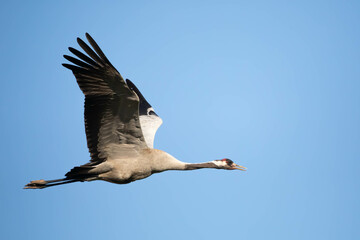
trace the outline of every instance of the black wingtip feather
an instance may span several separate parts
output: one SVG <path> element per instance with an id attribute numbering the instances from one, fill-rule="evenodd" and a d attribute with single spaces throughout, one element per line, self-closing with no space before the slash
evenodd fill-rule
<path id="1" fill-rule="evenodd" d="M 69 51 L 82 60 L 91 65 L 95 67 L 100 67 L 100 65 L 90 58 L 81 52 L 76 49 L 75 49 L 71 47 L 69 47 Z"/>
<path id="2" fill-rule="evenodd" d="M 63 63 L 62 63 L 62 66 L 68 69 L 72 70 L 72 66 L 74 66 L 69 64 Z"/>
<path id="3" fill-rule="evenodd" d="M 69 64 L 63 63 L 62 65 L 66 68 L 71 69 L 69 70 L 73 71 L 74 74 L 78 73 L 83 74 L 89 74 L 89 71 L 86 70 L 82 68 Z"/>
<path id="4" fill-rule="evenodd" d="M 84 68 L 94 70 L 94 67 L 90 65 L 75 58 L 71 56 L 65 55 L 63 55 L 64 58 L 69 61 L 75 64 Z"/>
<path id="5" fill-rule="evenodd" d="M 94 60 L 100 65 L 103 67 L 104 65 L 103 60 L 88 46 L 82 39 L 78 38 L 77 37 L 77 41 L 80 47 Z"/>
<path id="6" fill-rule="evenodd" d="M 91 34 L 86 33 L 86 37 L 88 41 L 97 54 L 104 62 L 108 64 L 114 68 L 108 59 L 94 39 L 89 35 Z"/>

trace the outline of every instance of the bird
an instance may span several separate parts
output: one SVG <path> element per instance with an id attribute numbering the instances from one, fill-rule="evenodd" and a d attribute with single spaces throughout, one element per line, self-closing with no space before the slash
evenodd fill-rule
<path id="1" fill-rule="evenodd" d="M 86 38 L 90 46 L 78 37 L 77 42 L 85 53 L 71 47 L 67 48 L 75 57 L 64 55 L 65 59 L 71 63 L 62 63 L 64 67 L 72 71 L 81 90 L 85 96 L 84 115 L 87 144 L 90 154 L 90 161 L 80 166 L 76 166 L 66 173 L 64 178 L 52 180 L 35 180 L 25 185 L 24 189 L 42 189 L 53 186 L 77 182 L 87 182 L 99 180 L 117 184 L 126 184 L 149 177 L 153 174 L 169 170 L 192 170 L 208 168 L 230 170 L 239 170 L 246 171 L 245 167 L 236 164 L 228 158 L 219 159 L 200 163 L 189 163 L 181 161 L 164 151 L 153 148 L 154 139 L 157 130 L 162 123 L 162 119 L 156 114 L 154 109 L 147 101 L 132 81 L 128 79 L 124 80 L 122 76 L 110 62 L 98 45 L 90 35 L 86 33 Z"/>

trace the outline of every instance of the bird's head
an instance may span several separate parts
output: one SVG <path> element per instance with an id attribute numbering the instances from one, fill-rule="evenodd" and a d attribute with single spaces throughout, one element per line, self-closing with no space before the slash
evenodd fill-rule
<path id="1" fill-rule="evenodd" d="M 213 162 L 217 167 L 217 168 L 221 169 L 232 170 L 239 170 L 246 171 L 246 168 L 242 166 L 236 164 L 231 160 L 227 158 L 223 158 L 225 159 L 215 160 Z"/>

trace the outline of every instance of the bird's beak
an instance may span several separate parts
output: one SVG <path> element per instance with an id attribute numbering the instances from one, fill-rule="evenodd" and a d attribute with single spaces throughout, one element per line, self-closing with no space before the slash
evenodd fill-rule
<path id="1" fill-rule="evenodd" d="M 232 164 L 233 169 L 237 169 L 240 170 L 245 171 L 248 169 L 245 167 L 241 166 L 234 163 L 233 166 Z"/>

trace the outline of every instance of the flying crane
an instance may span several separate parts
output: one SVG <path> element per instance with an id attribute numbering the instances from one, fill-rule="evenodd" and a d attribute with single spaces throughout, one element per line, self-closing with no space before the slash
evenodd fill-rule
<path id="1" fill-rule="evenodd" d="M 166 152 L 153 148 L 155 133 L 162 123 L 161 119 L 134 84 L 128 79 L 124 80 L 120 73 L 116 70 L 90 35 L 86 32 L 86 37 L 92 48 L 78 37 L 77 42 L 86 54 L 70 47 L 69 49 L 77 58 L 67 55 L 63 57 L 73 64 L 62 64 L 72 71 L 80 88 L 85 96 L 85 128 L 88 146 L 91 158 L 89 163 L 75 167 L 65 174 L 65 178 L 53 180 L 33 180 L 23 188 L 30 189 L 42 189 L 47 187 L 76 182 L 100 180 L 120 184 L 125 184 L 148 177 L 153 174 L 169 170 L 192 170 L 206 168 L 232 170 L 236 169 L 246 171 L 245 167 L 237 165 L 231 160 L 227 158 L 200 163 L 188 163 L 180 161 Z"/>

